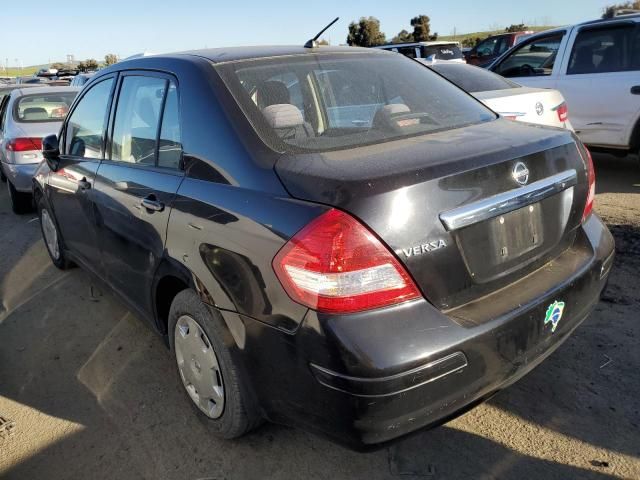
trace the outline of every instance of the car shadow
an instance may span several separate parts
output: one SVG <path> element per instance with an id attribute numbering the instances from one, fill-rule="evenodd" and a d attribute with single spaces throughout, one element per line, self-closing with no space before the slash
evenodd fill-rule
<path id="1" fill-rule="evenodd" d="M 615 193 L 635 193 L 640 194 L 640 160 L 637 156 L 631 155 L 624 157 L 600 153 L 593 153 L 593 158 L 596 175 L 596 194 Z"/>

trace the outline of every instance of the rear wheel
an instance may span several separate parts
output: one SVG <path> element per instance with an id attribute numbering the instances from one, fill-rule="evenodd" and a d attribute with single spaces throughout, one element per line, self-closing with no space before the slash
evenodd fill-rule
<path id="1" fill-rule="evenodd" d="M 67 259 L 63 250 L 61 240 L 55 220 L 41 197 L 38 203 L 38 210 L 43 238 L 46 247 L 50 257 L 54 265 L 61 270 L 65 270 L 71 267 L 73 265 Z"/>
<path id="2" fill-rule="evenodd" d="M 233 340 L 224 325 L 224 321 L 217 311 L 211 311 L 192 289 L 181 291 L 174 299 L 170 308 L 168 331 L 171 349 L 175 357 L 178 375 L 191 404 L 195 409 L 200 420 L 216 435 L 223 438 L 236 438 L 246 433 L 262 422 L 252 397 L 248 383 L 239 367 L 234 361 L 230 348 L 233 344 Z"/>
<path id="3" fill-rule="evenodd" d="M 17 214 L 22 214 L 31 212 L 33 210 L 32 199 L 32 195 L 28 193 L 18 192 L 15 188 L 10 181 L 6 181 L 11 203 L 12 211 Z"/>

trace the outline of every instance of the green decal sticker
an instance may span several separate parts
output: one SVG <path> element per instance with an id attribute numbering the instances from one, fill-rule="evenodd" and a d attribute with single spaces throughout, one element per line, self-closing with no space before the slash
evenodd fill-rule
<path id="1" fill-rule="evenodd" d="M 562 317 L 565 305 L 565 303 L 563 302 L 554 301 L 554 303 L 548 306 L 544 322 L 544 325 L 551 323 L 552 325 L 551 333 L 555 332 L 556 328 Z"/>

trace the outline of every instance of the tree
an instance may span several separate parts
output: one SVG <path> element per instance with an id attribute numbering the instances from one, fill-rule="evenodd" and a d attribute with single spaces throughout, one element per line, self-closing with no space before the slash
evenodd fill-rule
<path id="1" fill-rule="evenodd" d="M 330 45 L 329 41 L 323 38 L 322 38 L 318 40 L 317 43 L 320 46 L 326 46 Z"/>
<path id="2" fill-rule="evenodd" d="M 112 53 L 108 53 L 110 54 L 105 55 L 105 65 L 108 66 L 117 63 L 118 59 L 116 55 Z"/>
<path id="3" fill-rule="evenodd" d="M 50 66 L 51 69 L 62 70 L 67 68 L 67 67 L 64 63 L 58 62 L 54 62 L 56 63 L 52 63 Z"/>
<path id="4" fill-rule="evenodd" d="M 461 43 L 463 47 L 468 48 L 472 48 L 474 47 L 482 41 L 482 38 L 478 37 L 468 37 L 463 39 Z"/>
<path id="5" fill-rule="evenodd" d="M 528 27 L 524 24 L 513 24 L 508 27 L 505 30 L 506 33 L 511 33 L 525 31 Z"/>
<path id="6" fill-rule="evenodd" d="M 413 33 L 413 40 L 416 42 L 433 40 L 437 40 L 437 33 L 430 35 L 430 18 L 425 15 L 420 15 L 411 19 L 410 25 L 414 28 Z"/>
<path id="7" fill-rule="evenodd" d="M 86 59 L 84 63 L 86 67 L 86 70 L 97 70 L 99 66 L 97 61 L 96 60 L 91 58 L 92 59 Z"/>
<path id="8" fill-rule="evenodd" d="M 613 18 L 616 14 L 617 11 L 622 10 L 640 10 L 640 0 L 633 1 L 629 1 L 604 7 L 603 12 L 602 18 L 604 19 Z"/>
<path id="9" fill-rule="evenodd" d="M 405 43 L 412 42 L 413 40 L 413 35 L 407 31 L 408 30 L 402 29 L 396 36 L 392 38 L 391 43 Z"/>
<path id="10" fill-rule="evenodd" d="M 380 23 L 378 19 L 374 17 L 361 17 L 358 23 L 352 21 L 349 26 L 349 33 L 347 39 L 347 43 L 351 46 L 371 47 L 386 44 L 386 38 L 384 33 L 380 31 Z"/>

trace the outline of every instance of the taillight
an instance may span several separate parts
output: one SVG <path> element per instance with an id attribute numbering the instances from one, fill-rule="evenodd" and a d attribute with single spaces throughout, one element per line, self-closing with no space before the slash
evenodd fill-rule
<path id="1" fill-rule="evenodd" d="M 17 152 L 29 151 L 40 150 L 42 149 L 42 138 L 26 138 L 22 137 L 8 140 L 6 146 L 7 150 Z"/>
<path id="2" fill-rule="evenodd" d="M 295 301 L 318 311 L 336 313 L 351 313 L 396 304 L 421 297 L 420 293 L 413 281 L 399 262 L 374 234 L 352 217 L 342 211 L 331 209 L 317 218 L 299 232 L 278 252 L 272 263 L 275 273 L 289 296 Z"/>
<path id="3" fill-rule="evenodd" d="M 558 116 L 559 121 L 562 122 L 566 122 L 568 119 L 568 107 L 566 103 L 567 102 L 564 102 L 557 107 L 556 108 L 556 112 Z"/>
<path id="4" fill-rule="evenodd" d="M 588 194 L 582 218 L 583 223 L 593 210 L 595 195 L 595 180 L 596 182 L 593 160 L 589 151 L 584 145 L 580 149 L 586 169 L 588 182 Z"/>

